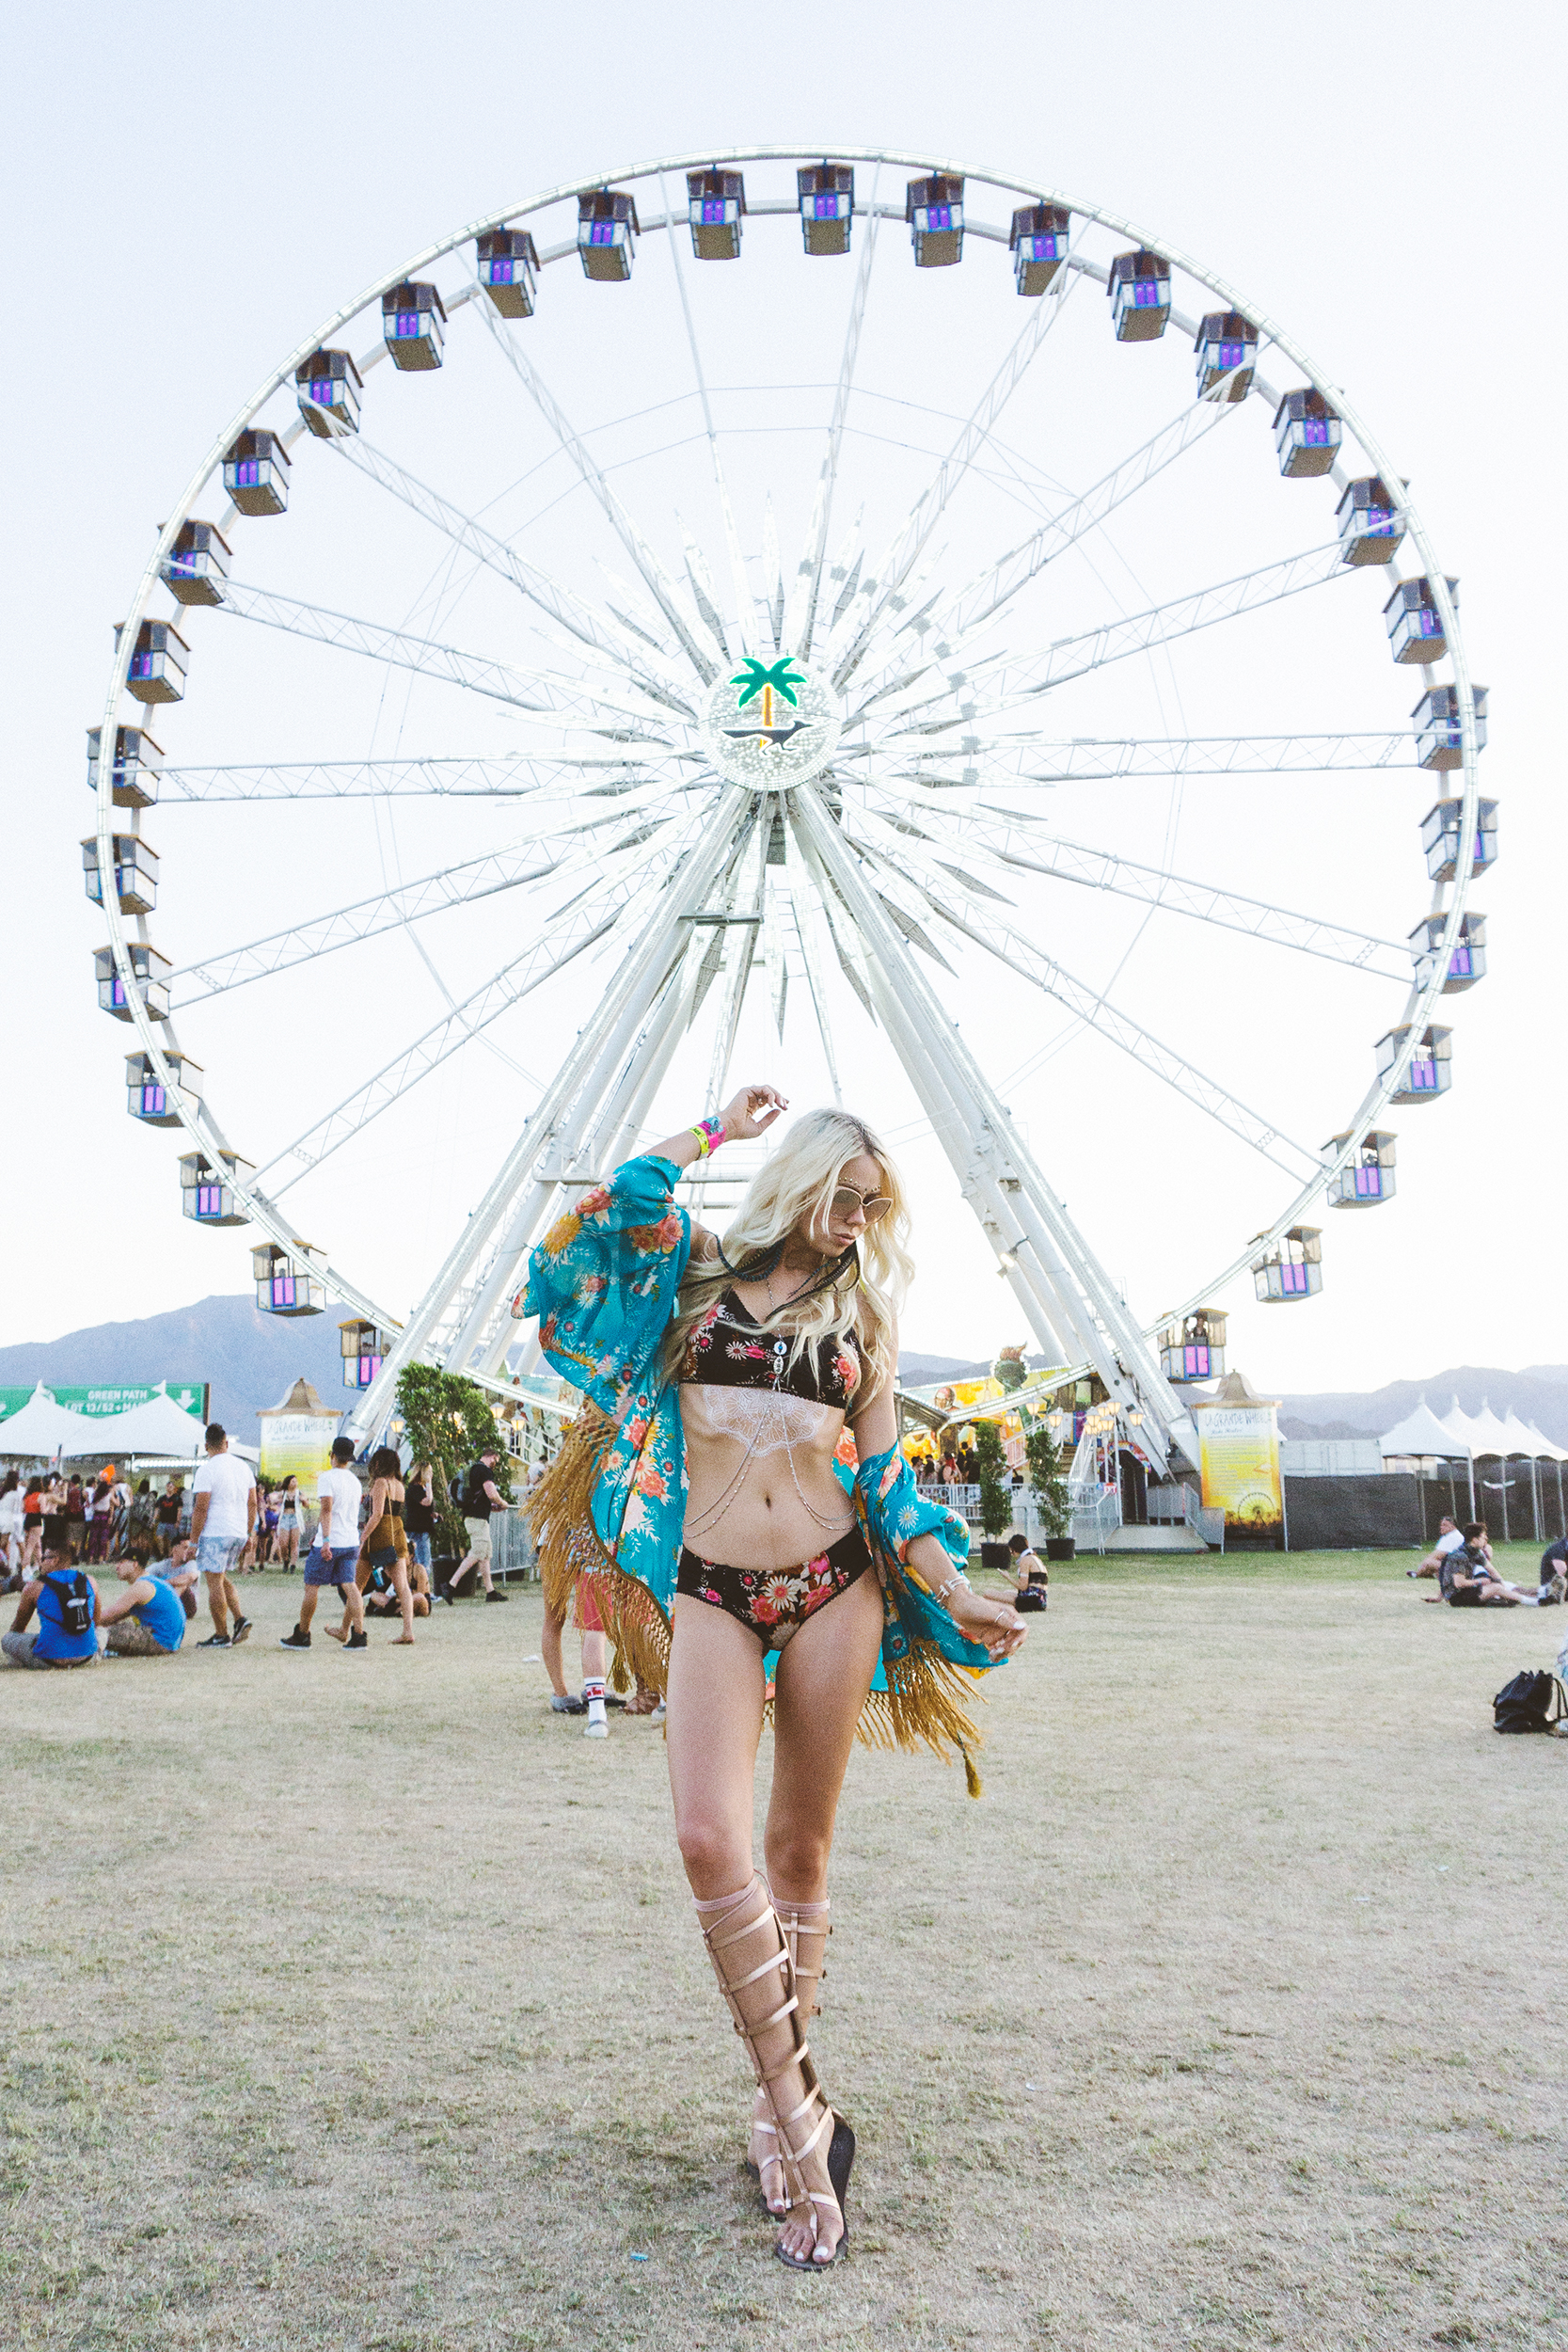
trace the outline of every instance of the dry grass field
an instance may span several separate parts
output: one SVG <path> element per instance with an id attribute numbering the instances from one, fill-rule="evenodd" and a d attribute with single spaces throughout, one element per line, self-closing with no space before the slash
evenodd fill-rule
<path id="1" fill-rule="evenodd" d="M 1562 1844 L 1568 1743 L 1494 1737 L 1490 1697 L 1518 1666 L 1551 1663 L 1568 1611 L 1459 1613 L 1422 1606 L 1398 1554 L 1080 1567 L 1062 1576 L 1023 1661 L 995 1679 L 981 1804 L 936 1763 L 856 1754 L 841 1815 L 829 2007 L 815 2034 L 829 2085 L 860 2131 L 848 2263 L 815 2280 L 784 2271 L 737 2164 L 748 2085 L 693 1926 L 671 1836 L 658 1729 L 618 1718 L 602 1744 L 546 1710 L 536 1595 L 439 1613 L 412 1651 L 279 1653 L 297 1583 L 252 1579 L 257 1634 L 245 1649 L 0 1679 L 6 1801 L 0 2344 L 24 2347 L 489 2352 L 491 2347 L 1029 2347 L 1036 2352 L 1165 2352 L 1165 2347 L 1561 2346 L 1568 2339 Z"/>

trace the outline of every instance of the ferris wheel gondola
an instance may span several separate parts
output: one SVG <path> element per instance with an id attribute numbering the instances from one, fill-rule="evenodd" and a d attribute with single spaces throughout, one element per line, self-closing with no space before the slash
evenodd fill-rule
<path id="1" fill-rule="evenodd" d="M 1497 855 L 1496 803 L 1477 798 L 1486 694 L 1470 682 L 1449 580 L 1391 462 L 1345 398 L 1268 314 L 1188 257 L 1105 210 L 1004 173 L 893 151 L 756 150 L 666 159 L 550 189 L 444 237 L 319 324 L 216 437 L 162 532 L 123 622 L 88 769 L 99 814 L 83 863 L 110 933 L 94 964 L 100 1003 L 137 1033 L 133 1115 L 185 1130 L 182 1203 L 198 1221 L 259 1228 L 256 1279 L 269 1312 L 351 1309 L 356 1429 L 381 1425 L 402 1364 L 426 1357 L 503 1384 L 519 1338 L 508 1306 L 545 1218 L 636 1140 L 682 1036 L 703 1020 L 721 1084 L 756 974 L 777 1022 L 809 1017 L 833 1073 L 837 993 L 883 1030 L 1043 1351 L 1095 1374 L 1158 1466 L 1189 1447 L 1183 1367 L 1224 1316 L 1204 1302 L 1244 1272 L 1268 1301 L 1307 1300 L 1323 1280 L 1312 1205 L 1377 1206 L 1394 1192 L 1386 1105 L 1436 1100 L 1451 1078 L 1451 1036 L 1432 1014 L 1484 973 L 1484 929 L 1467 889 Z M 947 993 L 976 962 L 1068 1018 L 1287 1182 L 1271 1219 L 1158 1316 L 1131 1311 L 974 1056 L 956 1042 Z M 1038 909 L 1087 891 L 1149 919 L 1360 975 L 1386 993 L 1368 1076 L 1327 1148 L 1305 1147 L 1230 1074 L 1042 940 Z M 1382 935 L 1355 910 L 1282 904 L 1236 835 L 1225 875 L 1192 871 L 1119 819 L 1112 785 L 1356 776 L 1404 769 L 1452 771 L 1455 789 L 1418 823 L 1432 897 L 1420 923 Z M 331 1178 L 421 1080 L 527 1022 L 531 1002 L 551 1009 L 528 1035 L 527 1114 L 494 1179 L 401 1325 L 353 1275 L 355 1197 Z M 1393 662 L 1422 669 L 1422 695 L 1407 723 L 1108 731 L 1103 683 L 1261 615 L 1283 652 L 1312 660 L 1324 590 L 1351 633 L 1375 628 L 1374 610 L 1334 586 L 1370 567 L 1391 582 L 1382 612 Z M 244 891 L 181 903 L 147 834 L 259 805 L 303 830 L 320 809 L 434 808 L 431 863 L 243 939 Z M 309 1097 L 297 1133 L 226 1136 L 225 1020 L 240 988 L 350 989 L 353 958 L 411 942 L 436 987 L 394 1040 L 397 992 L 376 997 L 388 1051 Z M 160 748 L 220 626 L 268 644 L 267 691 L 287 710 L 324 660 L 362 663 L 432 722 L 430 749 L 355 750 L 352 721 L 309 757 L 178 757 Z M 1157 405 L 1132 446 L 1066 490 L 1001 431 L 1053 353 L 1060 401 L 1074 385 L 1073 330 L 1106 332 L 1072 294 L 1103 289 L 1115 346 L 1190 337 L 1196 384 L 1160 354 L 1126 357 Z M 427 483 L 440 404 L 480 374 L 558 466 L 559 488 L 529 516 Z M 1180 526 L 1218 548 L 1208 582 L 1107 612 L 1092 564 L 1112 526 L 1148 510 L 1224 446 L 1225 485 Z M 441 547 L 476 628 L 388 613 L 377 590 L 416 532 Z M 286 559 L 302 515 L 370 515 L 356 611 Z M 1302 547 L 1252 546 L 1233 486 L 1251 466 L 1305 503 L 1328 496 Z M 910 263 L 956 293 L 940 334 L 907 295 L 874 350 L 867 314 Z M 423 940 L 451 913 L 500 961 L 448 980 Z M 797 416 L 781 392 L 801 349 L 828 347 L 826 415 Z M 577 368 L 578 391 L 635 385 L 642 405 L 576 423 L 557 385 Z M 296 1239 L 293 1186 L 350 1229 L 329 1256 Z M 478 429 L 468 408 L 456 444 L 470 472 L 518 438 Z M 776 219 L 800 221 L 804 258 L 844 266 L 785 278 Z M 667 450 L 648 443 L 648 418 L 685 403 L 692 430 Z M 896 409 L 940 423 L 934 449 L 877 427 Z M 707 468 L 705 525 L 675 508 L 697 492 L 687 443 Z M 374 379 L 386 363 L 443 380 L 418 394 Z M 576 255 L 590 289 L 572 303 L 554 267 Z M 702 332 L 730 333 L 721 377 L 704 365 Z M 126 717 L 126 695 L 159 715 L 160 743 Z M 661 236 L 671 267 L 648 294 L 649 242 Z M 560 992 L 578 979 L 586 1014 L 572 1032 Z M 399 401 L 429 405 L 400 444 Z M 528 911 L 503 937 L 487 901 Z M 879 523 L 843 523 L 864 488 Z"/>

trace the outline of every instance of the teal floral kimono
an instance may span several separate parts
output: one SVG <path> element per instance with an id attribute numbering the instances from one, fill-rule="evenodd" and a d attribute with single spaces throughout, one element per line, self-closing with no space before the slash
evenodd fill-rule
<path id="1" fill-rule="evenodd" d="M 583 1404 L 530 1505 L 547 1599 L 558 1614 L 567 1613 L 579 1578 L 586 1577 L 615 1650 L 615 1680 L 624 1689 L 629 1672 L 663 1688 L 688 1486 L 677 1384 L 663 1374 L 660 1358 L 689 1252 L 690 1218 L 673 1198 L 681 1171 L 672 1162 L 648 1154 L 626 1163 L 555 1224 L 531 1254 L 523 1311 L 538 1315 L 542 1351 L 555 1371 L 583 1392 Z M 856 1467 L 835 1463 L 877 1565 L 885 1608 L 881 1659 L 859 1733 L 869 1744 L 961 1751 L 972 1794 L 980 1793 L 971 1754 L 980 1742 L 967 1709 L 973 1680 L 993 1664 L 986 1649 L 963 1637 L 905 1555 L 912 1538 L 935 1534 L 959 1569 L 968 1565 L 969 1531 L 960 1517 L 922 1498 L 900 1448 L 896 1445 Z"/>

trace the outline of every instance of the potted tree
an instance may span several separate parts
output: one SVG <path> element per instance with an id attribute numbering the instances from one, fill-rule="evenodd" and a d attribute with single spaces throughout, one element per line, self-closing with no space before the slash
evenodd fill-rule
<path id="1" fill-rule="evenodd" d="M 1006 1536 L 1013 1523 L 1012 1488 L 1000 1429 L 994 1420 L 983 1419 L 977 1422 L 975 1448 L 977 1481 L 980 1489 L 981 1563 L 987 1568 L 1006 1567 L 1010 1558 L 1006 1541 L 995 1540 Z"/>
<path id="2" fill-rule="evenodd" d="M 1064 1454 L 1042 1419 L 1028 1431 L 1025 1443 L 1030 1486 L 1047 1531 L 1046 1550 L 1048 1560 L 1060 1561 L 1073 1559 L 1076 1547 L 1071 1533 L 1071 1510 L 1065 1471 Z"/>

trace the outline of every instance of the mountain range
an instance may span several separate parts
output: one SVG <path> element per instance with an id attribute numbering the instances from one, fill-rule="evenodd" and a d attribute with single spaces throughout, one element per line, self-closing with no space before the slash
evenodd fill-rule
<path id="1" fill-rule="evenodd" d="M 139 1320 L 96 1326 L 50 1341 L 0 1346 L 0 1386 L 151 1383 L 173 1377 L 211 1383 L 211 1411 L 244 1443 L 258 1441 L 257 1408 L 277 1404 L 302 1374 L 329 1403 L 346 1405 L 338 1325 L 334 1315 L 285 1318 L 260 1312 L 245 1295 L 211 1296 L 189 1306 Z M 1435 1412 L 1445 1412 L 1454 1395 L 1468 1413 L 1487 1403 L 1501 1416 L 1511 1408 L 1558 1444 L 1568 1445 L 1568 1365 L 1535 1365 L 1519 1371 L 1461 1365 L 1366 1391 L 1338 1391 L 1283 1397 L 1280 1430 L 1292 1438 L 1379 1435 L 1402 1420 L 1423 1394 Z M 902 1377 L 911 1387 L 981 1375 L 990 1364 L 906 1353 L 899 1363 Z"/>

